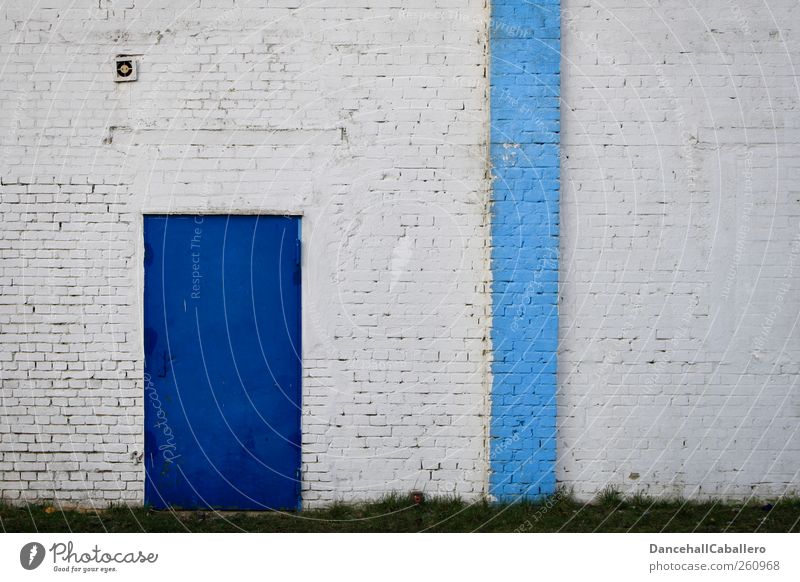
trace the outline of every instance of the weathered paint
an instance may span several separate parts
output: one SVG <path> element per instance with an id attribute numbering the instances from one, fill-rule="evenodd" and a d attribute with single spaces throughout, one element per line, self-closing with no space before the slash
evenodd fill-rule
<path id="1" fill-rule="evenodd" d="M 556 375 L 558 275 L 559 180 L 559 119 L 560 3 L 556 0 L 544 0 L 535 4 L 520 0 L 498 0 L 493 2 L 490 26 L 490 53 L 491 161 L 493 168 L 492 246 L 493 307 L 492 339 L 493 349 L 492 416 L 489 430 L 491 467 L 490 494 L 501 500 L 540 496 L 555 491 L 556 431 Z"/>
<path id="2" fill-rule="evenodd" d="M 293 508 L 299 505 L 300 429 L 300 325 L 299 218 L 246 216 L 160 216 L 144 218 L 145 256 L 145 433 L 146 503 L 162 508 L 167 506 L 242 509 Z"/>

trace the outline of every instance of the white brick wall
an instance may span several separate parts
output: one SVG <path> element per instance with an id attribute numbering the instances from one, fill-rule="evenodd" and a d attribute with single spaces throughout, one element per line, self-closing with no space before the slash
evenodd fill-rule
<path id="1" fill-rule="evenodd" d="M 57 499 L 71 503 L 142 502 L 141 212 L 302 212 L 304 252 L 304 502 L 308 506 L 414 489 L 476 497 L 486 489 L 488 274 L 486 203 L 486 9 L 484 0 L 270 2 L 238 1 L 41 0 L 0 6 L 0 370 L 0 500 Z M 562 253 L 558 479 L 586 498 L 608 485 L 654 494 L 738 497 L 799 492 L 800 336 L 796 327 L 800 304 L 800 118 L 794 64 L 800 55 L 797 3 L 717 0 L 697 5 L 616 0 L 600 4 L 564 0 Z M 118 53 L 140 54 L 139 82 L 113 84 L 111 58 Z"/>
<path id="2" fill-rule="evenodd" d="M 485 1 L 467 0 L 457 5 L 463 18 L 432 18 L 450 0 L 355 2 L 351 0 L 262 2 L 233 0 L 90 0 L 7 2 L 0 9 L 0 201 L 3 221 L 0 233 L 0 307 L 2 379 L 0 425 L 0 500 L 57 499 L 70 503 L 143 502 L 142 430 L 141 212 L 303 212 L 304 257 L 303 500 L 307 506 L 418 488 L 434 494 L 455 492 L 471 499 L 485 491 L 487 464 L 485 449 L 488 305 L 487 295 Z M 111 59 L 118 53 L 141 55 L 138 82 L 113 84 Z"/>
<path id="3" fill-rule="evenodd" d="M 563 100 L 562 279 L 558 479 L 584 498 L 607 486 L 659 495 L 738 497 L 800 493 L 800 334 L 797 323 L 800 312 L 800 96 L 795 68 L 800 58 L 800 5 L 792 1 L 716 0 L 700 3 L 613 0 L 601 3 L 563 0 Z"/>

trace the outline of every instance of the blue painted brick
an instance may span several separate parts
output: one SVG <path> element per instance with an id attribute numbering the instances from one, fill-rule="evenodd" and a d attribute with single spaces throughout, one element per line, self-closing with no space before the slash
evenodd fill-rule
<path id="1" fill-rule="evenodd" d="M 556 433 L 557 309 L 558 285 L 560 81 L 560 0 L 495 0 L 492 4 L 490 88 L 491 124 L 490 155 L 493 167 L 492 222 L 493 319 L 492 328 L 493 355 L 492 416 L 490 424 L 491 494 L 506 501 L 549 494 L 555 491 Z"/>

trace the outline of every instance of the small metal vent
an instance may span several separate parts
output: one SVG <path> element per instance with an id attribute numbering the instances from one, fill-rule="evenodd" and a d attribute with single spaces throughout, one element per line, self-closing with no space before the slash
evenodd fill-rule
<path id="1" fill-rule="evenodd" d="M 114 59 L 115 63 L 115 82 L 122 82 L 135 81 L 137 77 L 137 62 L 132 56 L 124 55 L 119 55 Z"/>

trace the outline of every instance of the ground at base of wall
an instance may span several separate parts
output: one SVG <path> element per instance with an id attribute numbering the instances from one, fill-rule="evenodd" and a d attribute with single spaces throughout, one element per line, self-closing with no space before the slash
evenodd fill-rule
<path id="1" fill-rule="evenodd" d="M 610 494 L 591 504 L 582 503 L 563 495 L 557 494 L 538 503 L 490 504 L 482 502 L 469 504 L 458 500 L 430 500 L 416 506 L 406 498 L 392 497 L 379 502 L 360 505 L 338 505 L 325 509 L 304 511 L 300 513 L 260 512 L 186 512 L 154 511 L 147 508 L 118 508 L 94 511 L 63 511 L 50 506 L 0 507 L 0 530 L 7 532 L 371 532 L 694 532 L 800 532 L 800 499 L 794 498 L 768 503 L 762 501 L 745 503 L 659 501 L 643 498 L 622 499 Z"/>

